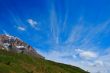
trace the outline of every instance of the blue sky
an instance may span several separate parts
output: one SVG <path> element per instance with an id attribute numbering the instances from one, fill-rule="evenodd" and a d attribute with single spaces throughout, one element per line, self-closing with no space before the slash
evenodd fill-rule
<path id="1" fill-rule="evenodd" d="M 8 34 L 19 37 L 21 39 L 34 47 L 37 51 L 48 59 L 63 63 L 72 64 L 70 65 L 75 65 L 91 72 L 92 73 L 110 73 L 110 58 L 109 60 L 110 54 L 110 0 L 0 0 L 0 34 Z"/>

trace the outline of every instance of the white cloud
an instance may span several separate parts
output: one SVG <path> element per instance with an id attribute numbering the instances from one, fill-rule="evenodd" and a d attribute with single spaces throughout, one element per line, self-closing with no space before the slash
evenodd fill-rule
<path id="1" fill-rule="evenodd" d="M 80 55 L 80 56 L 85 58 L 88 59 L 92 58 L 96 58 L 97 56 L 94 52 L 86 51 L 85 52 L 81 52 Z"/>
<path id="2" fill-rule="evenodd" d="M 97 58 L 98 55 L 94 52 L 93 51 L 89 51 L 78 49 L 74 50 L 78 53 L 81 58 L 88 60 L 90 60 L 94 58 Z"/>
<path id="3" fill-rule="evenodd" d="M 19 26 L 18 28 L 17 26 L 18 30 L 24 31 L 27 30 L 23 27 Z"/>
<path id="4" fill-rule="evenodd" d="M 37 24 L 38 24 L 36 20 L 35 22 L 33 19 L 28 19 L 27 22 L 34 28 L 36 28 Z"/>

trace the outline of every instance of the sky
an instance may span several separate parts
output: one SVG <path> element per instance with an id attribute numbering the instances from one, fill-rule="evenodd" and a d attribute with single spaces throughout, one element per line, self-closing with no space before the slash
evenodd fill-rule
<path id="1" fill-rule="evenodd" d="M 63 63 L 77 66 L 83 69 L 92 73 L 110 73 L 110 45 L 110 0 L 0 0 L 0 34 L 7 34 L 18 37 L 29 44 L 35 48 L 37 52 L 44 56 L 47 59 Z"/>

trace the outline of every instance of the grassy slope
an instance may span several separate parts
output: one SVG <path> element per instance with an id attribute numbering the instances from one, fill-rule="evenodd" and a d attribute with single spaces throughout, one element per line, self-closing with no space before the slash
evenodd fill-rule
<path id="1" fill-rule="evenodd" d="M 83 70 L 79 68 L 72 66 L 59 63 L 57 63 L 50 61 L 42 59 L 36 58 L 22 54 L 18 54 L 10 52 L 2 51 L 0 49 L 0 73 L 89 73 L 87 72 L 86 72 Z"/>

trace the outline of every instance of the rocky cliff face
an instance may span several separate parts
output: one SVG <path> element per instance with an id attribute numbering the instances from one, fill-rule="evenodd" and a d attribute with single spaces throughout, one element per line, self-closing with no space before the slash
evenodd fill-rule
<path id="1" fill-rule="evenodd" d="M 18 38 L 13 36 L 5 35 L 0 35 L 0 49 L 7 50 L 7 51 L 11 51 L 19 53 L 23 53 L 29 55 L 36 56 L 37 57 L 44 58 L 44 57 L 40 55 L 36 52 L 34 48 L 33 48 L 29 45 Z"/>

